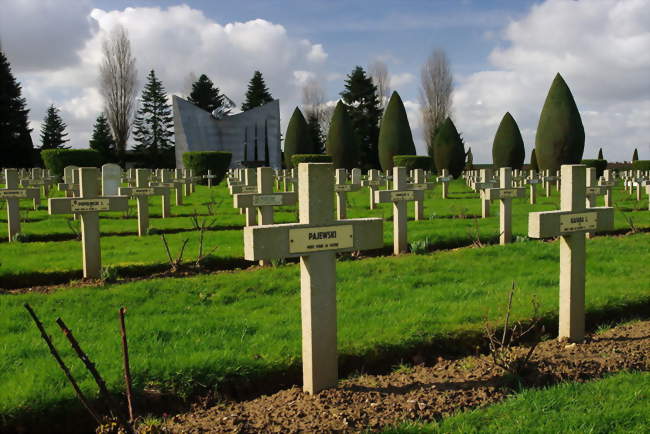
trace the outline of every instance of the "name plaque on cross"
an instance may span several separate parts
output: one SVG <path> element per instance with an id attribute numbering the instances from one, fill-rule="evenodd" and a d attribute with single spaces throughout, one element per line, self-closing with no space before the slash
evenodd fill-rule
<path id="1" fill-rule="evenodd" d="M 535 179 L 528 179 L 526 182 L 529 184 L 539 184 L 543 181 L 542 180 L 537 178 Z"/>
<path id="2" fill-rule="evenodd" d="M 0 198 L 27 198 L 27 191 L 23 189 L 2 189 L 4 190 L 0 190 Z"/>
<path id="3" fill-rule="evenodd" d="M 560 234 L 566 233 L 596 229 L 598 225 L 598 213 L 594 212 L 590 213 L 560 215 Z"/>
<path id="4" fill-rule="evenodd" d="M 256 193 L 258 189 L 257 185 L 254 185 L 250 186 L 241 186 L 241 193 Z"/>
<path id="5" fill-rule="evenodd" d="M 354 244 L 353 229 L 353 225 L 345 225 L 343 226 L 333 226 L 317 227 L 293 229 L 289 230 L 289 253 L 295 254 L 322 251 L 327 251 L 335 249 L 345 249 L 352 248 Z"/>
<path id="6" fill-rule="evenodd" d="M 353 187 L 355 187 L 354 185 L 350 184 L 335 184 L 334 189 L 335 192 L 349 192 L 353 191 Z"/>
<path id="7" fill-rule="evenodd" d="M 110 209 L 109 204 L 109 199 L 73 199 L 70 204 L 72 212 L 78 212 L 101 211 L 107 211 Z"/>
<path id="8" fill-rule="evenodd" d="M 586 187 L 586 194 L 589 195 L 600 195 L 605 193 L 606 192 L 604 188 L 597 186 L 593 187 Z"/>
<path id="9" fill-rule="evenodd" d="M 279 194 L 271 194 L 269 195 L 257 195 L 253 196 L 252 201 L 253 206 L 278 206 L 283 204 L 283 196 Z"/>
<path id="10" fill-rule="evenodd" d="M 408 200 L 410 201 L 415 200 L 415 196 L 414 191 L 396 191 L 390 193 L 390 201 L 401 201 Z"/>
<path id="11" fill-rule="evenodd" d="M 154 195 L 154 189 L 152 188 L 136 188 L 138 187 L 131 189 L 130 194 L 131 196 L 146 195 L 144 196 Z"/>
<path id="12" fill-rule="evenodd" d="M 410 189 L 415 190 L 426 190 L 430 189 L 430 188 L 429 184 L 424 183 L 421 183 L 417 184 L 410 184 L 409 187 Z"/>

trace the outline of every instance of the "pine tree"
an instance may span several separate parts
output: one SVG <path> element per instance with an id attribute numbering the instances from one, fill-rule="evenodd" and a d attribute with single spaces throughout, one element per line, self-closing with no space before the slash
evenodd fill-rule
<path id="1" fill-rule="evenodd" d="M 359 166 L 363 168 L 374 168 L 378 169 L 380 165 L 378 149 L 379 125 L 382 113 L 380 101 L 377 92 L 377 88 L 374 84 L 371 77 L 367 75 L 362 67 L 356 66 L 346 79 L 345 84 L 345 89 L 340 95 L 347 106 L 353 127 L 360 141 Z"/>
<path id="2" fill-rule="evenodd" d="M 224 95 L 220 93 L 219 88 L 214 86 L 213 82 L 204 74 L 202 74 L 197 81 L 192 84 L 192 91 L 189 96 L 188 100 L 199 107 L 211 113 L 216 109 L 224 107 L 223 115 L 230 114 L 231 109 L 227 107 Z"/>
<path id="3" fill-rule="evenodd" d="M 99 152 L 105 157 L 114 156 L 116 153 L 116 145 L 111 133 L 110 127 L 107 119 L 103 113 L 100 113 L 96 120 L 93 130 L 92 136 L 89 143 L 90 148 Z"/>
<path id="4" fill-rule="evenodd" d="M 597 159 L 602 160 L 604 159 L 603 155 L 602 148 L 600 148 L 598 154 Z"/>
<path id="5" fill-rule="evenodd" d="M 29 111 L 26 107 L 26 100 L 21 96 L 22 90 L 12 74 L 10 65 L 4 53 L 0 50 L 0 167 L 32 167 L 33 145 L 30 134 L 31 130 L 28 126 L 28 115 Z"/>
<path id="6" fill-rule="evenodd" d="M 268 88 L 267 88 L 263 77 L 260 71 L 255 71 L 254 74 L 249 83 L 247 92 L 245 97 L 245 101 L 242 105 L 241 110 L 246 111 L 273 101 L 273 98 L 270 93 Z"/>
<path id="7" fill-rule="evenodd" d="M 42 145 L 40 149 L 42 150 L 49 149 L 67 149 L 68 147 L 63 144 L 69 141 L 68 137 L 67 139 L 68 133 L 64 131 L 67 126 L 63 121 L 59 113 L 59 110 L 54 105 L 50 105 L 48 109 L 41 128 L 41 134 L 40 136 Z"/>
<path id="8" fill-rule="evenodd" d="M 143 90 L 138 111 L 134 123 L 134 139 L 138 144 L 133 148 L 137 151 L 155 154 L 161 151 L 167 151 L 172 149 L 173 145 L 173 118 L 171 112 L 171 108 L 168 102 L 166 93 L 161 81 L 156 78 L 154 70 L 151 70 L 148 76 L 148 81 Z"/>

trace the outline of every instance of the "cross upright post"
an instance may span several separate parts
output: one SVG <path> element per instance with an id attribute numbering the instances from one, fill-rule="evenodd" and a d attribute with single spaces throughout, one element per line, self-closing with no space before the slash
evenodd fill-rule
<path id="1" fill-rule="evenodd" d="M 208 187 L 208 188 L 212 188 L 212 180 L 216 178 L 216 175 L 212 174 L 212 170 L 209 169 L 206 175 L 203 175 L 203 179 L 207 179 Z"/>
<path id="2" fill-rule="evenodd" d="M 586 165 L 563 165 L 561 169 L 562 182 L 561 189 L 561 211 L 533 212 L 529 214 L 529 238 L 541 238 L 560 237 L 560 298 L 559 321 L 559 338 L 579 343 L 584 339 L 585 329 L 585 300 L 586 232 L 591 231 L 607 230 L 613 228 L 613 207 L 604 207 L 586 208 Z"/>
<path id="3" fill-rule="evenodd" d="M 4 174 L 4 178 L 5 188 L 0 189 L 0 200 L 6 200 L 8 231 L 8 238 L 9 242 L 13 241 L 16 234 L 20 233 L 21 228 L 20 213 L 20 199 L 27 199 L 40 200 L 40 188 L 19 188 L 18 183 L 19 178 L 17 169 L 5 169 Z"/>
<path id="4" fill-rule="evenodd" d="M 527 177 L 525 182 L 529 185 L 529 204 L 536 204 L 537 194 L 537 184 L 539 184 L 541 180 L 538 178 L 538 174 L 535 170 L 531 170 L 528 177 Z"/>
<path id="5" fill-rule="evenodd" d="M 453 179 L 449 175 L 448 169 L 442 169 L 441 172 L 441 176 L 437 178 L 437 181 L 442 183 L 442 198 L 447 200 L 448 196 L 448 184 L 451 179 Z"/>
<path id="6" fill-rule="evenodd" d="M 434 186 L 434 183 L 428 182 L 427 183 L 425 173 L 423 169 L 414 169 L 413 174 L 413 183 L 408 186 L 411 190 L 432 190 Z M 414 200 L 414 217 L 416 221 L 422 220 L 425 218 L 424 213 L 424 192 L 422 200 Z"/>
<path id="7" fill-rule="evenodd" d="M 175 169 L 175 175 L 173 181 L 175 185 L 175 206 L 183 205 L 183 190 L 185 185 L 187 185 L 187 180 L 183 174 L 183 169 Z"/>
<path id="8" fill-rule="evenodd" d="M 171 212 L 170 191 L 174 191 L 178 194 L 180 184 L 175 183 L 170 170 L 166 169 L 160 169 L 158 174 L 159 182 L 150 183 L 150 186 L 155 187 L 164 187 L 161 194 L 161 198 L 162 218 L 166 218 L 171 217 Z"/>
<path id="9" fill-rule="evenodd" d="M 493 177 L 492 169 L 480 169 L 480 182 L 475 185 L 480 192 L 481 200 L 481 204 L 482 218 L 486 218 L 490 216 L 490 209 L 491 201 L 484 196 L 483 191 L 487 188 L 492 188 L 494 185 L 492 181 L 492 175 Z"/>
<path id="10" fill-rule="evenodd" d="M 347 192 L 357 191 L 361 186 L 358 184 L 347 184 L 347 169 L 336 169 L 335 174 L 335 183 L 334 188 L 336 196 L 337 212 L 336 210 L 337 219 L 347 219 Z"/>
<path id="11" fill-rule="evenodd" d="M 381 178 L 379 170 L 375 169 L 370 169 L 368 172 L 367 180 L 362 181 L 362 186 L 366 186 L 369 187 L 370 196 L 369 201 L 369 209 L 375 209 L 374 193 L 379 187 L 381 183 Z"/>
<path id="12" fill-rule="evenodd" d="M 164 186 L 151 186 L 149 182 L 150 174 L 150 169 L 136 169 L 136 186 L 119 188 L 119 195 L 135 198 L 137 202 L 138 222 L 138 236 L 141 237 L 147 235 L 149 226 L 149 205 L 148 200 L 149 196 L 159 195 L 163 196 L 169 192 L 169 188 Z"/>
<path id="13" fill-rule="evenodd" d="M 500 245 L 511 243 L 512 239 L 512 198 L 523 197 L 525 193 L 525 188 L 521 187 L 512 187 L 512 181 L 511 179 L 512 169 L 507 167 L 503 167 L 499 169 L 499 177 L 500 187 L 488 189 L 484 190 L 484 197 L 489 200 L 500 199 Z"/>
<path id="14" fill-rule="evenodd" d="M 90 167 L 78 168 L 80 183 L 80 198 L 49 198 L 48 211 L 50 215 L 75 213 L 81 215 L 81 226 L 83 258 L 83 272 L 85 278 L 99 278 L 101 273 L 101 260 L 99 218 L 99 211 L 126 211 L 128 207 L 128 198 L 123 196 L 112 196 L 102 197 L 98 196 L 99 188 L 98 181 L 99 169 Z"/>
<path id="15" fill-rule="evenodd" d="M 406 167 L 393 167 L 393 190 L 381 190 L 375 192 L 375 201 L 378 203 L 385 203 L 392 202 L 393 206 L 393 231 L 394 253 L 396 255 L 406 252 L 408 247 L 407 228 L 407 201 L 423 200 L 424 194 L 422 190 L 409 190 L 406 180 L 407 176 Z"/>
<path id="16" fill-rule="evenodd" d="M 245 168 L 243 174 L 244 180 L 242 184 L 238 185 L 233 185 L 229 188 L 231 194 L 248 193 L 259 193 L 258 188 L 257 173 L 256 169 L 250 168 Z M 255 207 L 251 206 L 244 208 L 240 208 L 240 213 L 245 214 L 246 218 L 245 223 L 246 226 L 252 226 L 256 224 L 256 212 Z"/>
<path id="17" fill-rule="evenodd" d="M 612 207 L 613 202 L 612 198 L 613 194 L 612 189 L 615 186 L 616 182 L 613 176 L 612 170 L 606 169 L 603 173 L 603 177 L 599 181 L 599 185 L 606 189 L 605 197 L 605 207 Z"/>
<path id="18" fill-rule="evenodd" d="M 335 220 L 332 197 L 335 188 L 332 163 L 300 163 L 298 169 L 299 223 L 244 227 L 245 258 L 249 260 L 276 259 L 300 256 L 301 287 L 303 389 L 310 394 L 335 386 L 338 378 L 337 358 L 336 295 L 336 253 L 380 248 L 383 244 L 382 218 Z"/>

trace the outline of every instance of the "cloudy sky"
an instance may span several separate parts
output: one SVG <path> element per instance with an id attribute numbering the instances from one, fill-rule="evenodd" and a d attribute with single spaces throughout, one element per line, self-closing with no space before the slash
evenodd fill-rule
<path id="1" fill-rule="evenodd" d="M 308 76 L 320 80 L 329 100 L 336 101 L 346 75 L 357 65 L 365 67 L 378 58 L 387 64 L 392 77 L 392 89 L 397 90 L 405 102 L 419 153 L 425 153 L 419 122 L 418 85 L 420 67 L 433 49 L 444 48 L 450 59 L 454 76 L 453 118 L 478 162 L 491 162 L 491 143 L 500 119 L 507 110 L 516 118 L 525 140 L 528 160 L 541 107 L 554 75 L 559 71 L 570 86 L 582 115 L 586 133 L 585 158 L 595 157 L 599 146 L 610 161 L 629 160 L 635 146 L 643 159 L 650 159 L 650 0 L 510 0 L 440 0 L 418 1 L 356 0 L 303 0 L 189 1 L 182 3 L 165 1 L 79 0 L 2 0 L 0 40 L 29 105 L 35 145 L 41 145 L 37 133 L 49 103 L 60 108 L 74 147 L 86 147 L 94 120 L 103 107 L 97 88 L 102 39 L 119 22 L 128 29 L 142 86 L 147 72 L 154 68 L 169 92 L 186 96 L 191 78 L 205 73 L 229 96 L 240 105 L 253 70 L 261 70 L 274 97 L 280 98 L 283 122 L 300 101 L 300 86 Z"/>

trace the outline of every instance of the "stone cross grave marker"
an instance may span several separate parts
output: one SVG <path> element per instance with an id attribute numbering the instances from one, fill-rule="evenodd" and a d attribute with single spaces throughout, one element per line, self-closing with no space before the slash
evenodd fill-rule
<path id="1" fill-rule="evenodd" d="M 79 166 L 65 166 L 64 171 L 63 182 L 58 184 L 59 191 L 64 191 L 66 197 L 73 197 L 79 194 L 79 178 L 78 180 L 79 172 L 78 173 Z"/>
<path id="2" fill-rule="evenodd" d="M 494 188 L 495 184 L 492 179 L 493 175 L 492 169 L 480 169 L 480 181 L 475 184 L 475 189 L 479 191 L 480 193 L 481 202 L 482 218 L 486 218 L 490 216 L 490 209 L 491 201 L 483 195 L 484 190 L 490 188 Z"/>
<path id="3" fill-rule="evenodd" d="M 407 231 L 407 222 L 408 218 L 407 211 L 407 201 L 423 200 L 424 194 L 422 190 L 410 190 L 406 181 L 407 175 L 405 167 L 393 167 L 393 190 L 381 190 L 375 192 L 375 202 L 382 203 L 393 202 L 393 232 L 394 254 L 398 255 L 407 251 L 408 244 Z"/>
<path id="4" fill-rule="evenodd" d="M 648 182 L 644 174 L 641 170 L 637 170 L 635 176 L 633 180 L 636 187 L 636 200 L 641 202 L 642 198 L 642 194 L 643 188 L 641 187 L 648 185 Z"/>
<path id="5" fill-rule="evenodd" d="M 212 170 L 209 169 L 206 175 L 203 175 L 203 179 L 207 179 L 208 187 L 208 188 L 212 188 L 212 180 L 216 178 L 217 176 L 213 174 L 212 175 Z"/>
<path id="6" fill-rule="evenodd" d="M 544 172 L 544 176 L 543 178 L 545 191 L 545 195 L 546 197 L 550 197 L 551 193 L 551 186 L 552 182 L 557 181 L 558 177 L 557 176 L 551 175 L 551 173 L 550 169 L 546 169 Z"/>
<path id="7" fill-rule="evenodd" d="M 605 188 L 606 192 L 604 197 L 605 203 L 605 207 L 612 207 L 613 201 L 613 196 L 612 189 L 616 184 L 613 174 L 612 170 L 608 169 L 603 171 L 603 175 L 599 181 L 599 185 Z"/>
<path id="8" fill-rule="evenodd" d="M 347 218 L 347 192 L 357 191 L 362 185 L 353 183 L 349 184 L 347 182 L 347 169 L 336 169 L 335 174 L 335 182 L 334 189 L 336 196 L 336 218 L 340 220 Z"/>
<path id="9" fill-rule="evenodd" d="M 525 193 L 525 188 L 521 187 L 512 187 L 512 179 L 511 181 L 512 168 L 503 167 L 499 169 L 499 175 L 500 188 L 491 188 L 484 190 L 484 197 L 489 200 L 500 199 L 500 245 L 511 243 L 512 239 L 512 198 L 523 197 Z"/>
<path id="10" fill-rule="evenodd" d="M 43 188 L 43 196 L 48 196 L 49 188 L 48 182 L 44 178 L 44 174 L 42 168 L 33 168 L 29 177 L 21 180 L 20 183 L 22 187 L 30 187 L 39 189 L 39 193 L 42 186 Z M 40 207 L 41 197 L 40 193 L 38 196 L 33 198 L 33 207 L 35 211 Z"/>
<path id="11" fill-rule="evenodd" d="M 18 184 L 19 177 L 17 169 L 5 169 L 4 174 L 4 180 L 5 188 L 0 189 L 0 200 L 6 201 L 7 218 L 8 228 L 8 238 L 9 242 L 13 241 L 16 234 L 20 233 L 21 228 L 20 213 L 20 207 L 19 200 L 26 199 L 40 200 L 40 188 L 20 188 Z"/>
<path id="12" fill-rule="evenodd" d="M 536 204 L 537 196 L 537 186 L 542 180 L 538 176 L 537 172 L 535 170 L 531 170 L 528 176 L 525 181 L 529 186 L 529 204 Z"/>
<path id="13" fill-rule="evenodd" d="M 373 210 L 375 207 L 374 192 L 378 189 L 381 184 L 381 175 L 378 169 L 370 169 L 368 172 L 367 180 L 362 181 L 362 186 L 366 186 L 369 187 L 370 194 L 369 203 L 369 209 Z"/>
<path id="14" fill-rule="evenodd" d="M 585 285 L 586 243 L 585 233 L 613 229 L 614 208 L 606 207 L 586 208 L 586 165 L 563 165 L 561 169 L 562 182 L 561 189 L 561 211 L 533 212 L 529 214 L 529 238 L 548 238 L 560 236 L 560 283 L 559 338 L 575 342 L 584 340 L 585 326 Z"/>
<path id="15" fill-rule="evenodd" d="M 150 183 L 150 187 L 165 187 L 166 189 L 161 194 L 162 218 L 166 218 L 171 217 L 171 213 L 170 192 L 172 189 L 177 194 L 182 194 L 180 191 L 180 184 L 173 183 L 174 181 L 171 170 L 165 169 L 159 169 L 158 175 L 159 179 L 159 182 Z"/>
<path id="16" fill-rule="evenodd" d="M 441 176 L 437 177 L 437 181 L 441 183 L 442 183 L 442 198 L 447 200 L 448 196 L 448 186 L 449 182 L 453 179 L 449 174 L 448 170 L 446 169 L 442 169 L 441 172 Z"/>
<path id="17" fill-rule="evenodd" d="M 174 174 L 174 179 L 173 181 L 175 185 L 175 206 L 183 205 L 183 198 L 184 190 L 186 195 L 188 190 L 187 185 L 188 181 L 185 176 L 184 178 L 183 169 L 175 169 Z"/>
<path id="18" fill-rule="evenodd" d="M 238 185 L 233 185 L 229 188 L 231 195 L 242 193 L 258 193 L 257 171 L 253 168 L 243 169 L 243 182 Z M 251 206 L 244 208 L 240 208 L 240 213 L 245 214 L 246 218 L 245 226 L 250 226 L 255 225 L 256 215 L 255 207 Z"/>
<path id="19" fill-rule="evenodd" d="M 412 190 L 419 190 L 424 191 L 433 189 L 435 184 L 428 181 L 427 183 L 425 173 L 423 169 L 413 169 L 413 183 L 409 184 L 408 188 Z M 425 219 L 424 212 L 424 192 L 421 199 L 416 199 L 414 203 L 414 215 L 416 221 Z"/>
<path id="20" fill-rule="evenodd" d="M 86 167 L 78 169 L 80 181 L 80 196 L 73 198 L 49 198 L 48 211 L 50 215 L 57 214 L 68 214 L 72 213 L 81 215 L 81 226 L 83 258 L 83 272 L 84 278 L 99 278 L 101 273 L 101 256 L 99 222 L 99 211 L 126 211 L 128 207 L 128 198 L 121 196 L 99 196 L 98 179 L 99 169 L 95 168 Z"/>
<path id="21" fill-rule="evenodd" d="M 149 226 L 149 205 L 148 200 L 150 196 L 158 195 L 163 196 L 169 192 L 169 188 L 164 186 L 151 186 L 149 182 L 150 173 L 150 169 L 136 169 L 136 187 L 119 187 L 119 195 L 135 198 L 137 202 L 138 224 L 138 236 L 141 237 L 147 235 Z"/>
<path id="22" fill-rule="evenodd" d="M 117 196 L 121 182 L 121 173 L 122 171 L 119 165 L 110 163 L 103 165 L 101 169 L 102 183 L 102 196 Z"/>
<path id="23" fill-rule="evenodd" d="M 332 197 L 335 188 L 332 163 L 300 163 L 298 169 L 299 223 L 253 226 L 244 228 L 245 259 L 253 261 L 300 257 L 302 338 L 303 390 L 312 394 L 336 385 L 338 377 L 337 360 L 336 293 L 336 253 L 381 248 L 383 244 L 383 219 L 377 218 L 335 220 Z"/>

